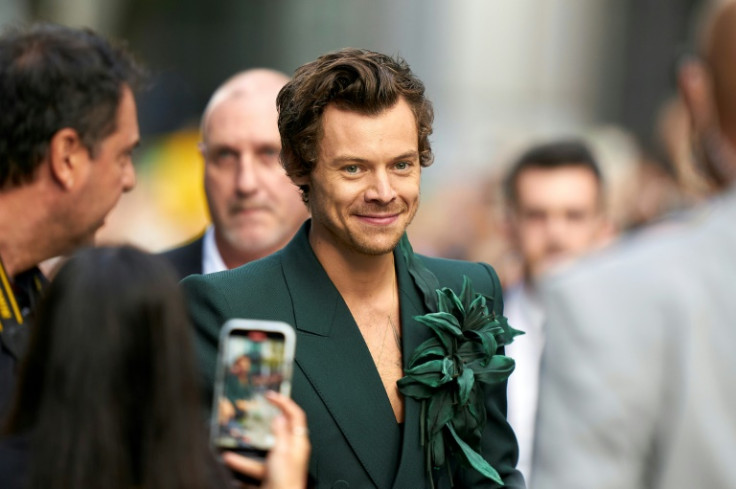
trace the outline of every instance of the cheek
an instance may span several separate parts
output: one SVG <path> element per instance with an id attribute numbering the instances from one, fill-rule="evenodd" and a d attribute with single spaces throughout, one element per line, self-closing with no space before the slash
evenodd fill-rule
<path id="1" fill-rule="evenodd" d="M 530 226 L 521 228 L 518 236 L 519 244 L 525 254 L 536 254 L 541 253 L 541 251 L 545 249 L 547 240 L 545 235 L 540 228 Z"/>
<path id="2" fill-rule="evenodd" d="M 401 178 L 394 183 L 394 187 L 397 192 L 398 193 L 408 200 L 414 200 L 418 199 L 420 192 L 420 174 L 417 174 L 416 176 Z"/>
<path id="3" fill-rule="evenodd" d="M 570 237 L 569 242 L 571 248 L 577 251 L 583 251 L 593 246 L 597 238 L 597 233 L 592 229 L 586 226 L 585 228 L 578 231 L 579 232 L 570 233 Z"/>
<path id="4" fill-rule="evenodd" d="M 209 208 L 222 212 L 227 208 L 229 197 L 228 189 L 224 188 L 216 179 L 205 178 L 204 187 L 206 200 Z"/>
<path id="5" fill-rule="evenodd" d="M 282 171 L 270 171 L 266 174 L 266 178 L 262 179 L 268 191 L 280 196 L 288 192 L 293 192 L 297 187 L 287 175 Z"/>
<path id="6" fill-rule="evenodd" d="M 330 208 L 339 207 L 355 203 L 361 199 L 363 194 L 361 186 L 350 182 L 344 182 L 337 184 L 328 181 L 318 186 L 312 185 L 312 192 L 320 201 L 323 207 Z"/>
<path id="7" fill-rule="evenodd" d="M 204 187 L 209 196 L 213 196 L 217 199 L 221 198 L 229 193 L 234 185 L 234 176 L 227 175 L 226 172 L 222 172 L 217 170 L 212 169 L 206 171 L 204 177 Z"/>

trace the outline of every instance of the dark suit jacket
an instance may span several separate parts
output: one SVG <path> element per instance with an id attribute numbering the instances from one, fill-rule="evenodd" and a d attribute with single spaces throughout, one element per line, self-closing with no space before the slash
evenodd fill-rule
<path id="1" fill-rule="evenodd" d="M 318 488 L 371 488 L 420 489 L 429 487 L 419 429 L 420 402 L 405 397 L 405 420 L 403 428 L 397 423 L 374 362 L 347 306 L 315 256 L 308 242 L 309 220 L 291 242 L 279 252 L 236 269 L 213 274 L 191 276 L 182 282 L 196 329 L 197 351 L 208 392 L 211 396 L 220 326 L 228 319 L 241 317 L 284 321 L 296 327 L 297 337 L 292 396 L 307 413 L 312 447 L 309 471 Z M 521 475 L 514 469 L 518 454 L 516 440 L 505 418 L 506 403 L 505 383 L 487 391 L 488 422 L 484 433 L 483 452 L 488 461 L 497 469 L 509 487 L 525 487 Z M 414 349 L 432 333 L 415 320 L 414 316 L 428 313 L 402 256 L 397 252 L 396 259 L 401 308 L 403 359 L 405 366 Z M 450 286 L 460 292 L 463 273 L 471 278 L 476 289 L 494 298 L 497 313 L 502 311 L 501 288 L 495 273 L 489 265 L 422 257 L 425 265 L 434 272 L 443 286 Z M 474 471 L 468 469 L 455 473 L 455 488 L 496 487 L 489 481 L 480 481 Z M 438 488 L 449 487 L 445 472 L 440 471 L 445 480 L 439 480 Z"/>
<path id="2" fill-rule="evenodd" d="M 192 241 L 176 248 L 162 252 L 160 255 L 169 261 L 178 274 L 180 279 L 182 279 L 189 275 L 196 274 L 202 274 L 203 248 L 204 235 L 202 235 Z"/>

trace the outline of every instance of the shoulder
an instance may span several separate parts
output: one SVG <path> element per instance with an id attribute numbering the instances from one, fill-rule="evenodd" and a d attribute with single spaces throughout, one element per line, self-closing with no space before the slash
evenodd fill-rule
<path id="1" fill-rule="evenodd" d="M 497 313 L 503 312 L 503 299 L 500 281 L 494 269 L 488 264 L 480 262 L 474 262 L 417 255 L 425 265 L 438 279 L 440 287 L 447 287 L 459 294 L 462 289 L 465 276 L 469 279 L 475 291 L 493 299 L 494 309 Z"/>
<path id="2" fill-rule="evenodd" d="M 268 289 L 270 284 L 283 281 L 280 252 L 274 254 L 233 269 L 219 272 L 201 275 L 191 275 L 182 280 L 181 284 L 185 291 L 190 294 L 194 291 L 208 290 L 216 291 L 227 296 L 232 295 L 243 295 L 243 285 L 250 283 L 257 284 L 257 288 L 262 290 Z"/>
<path id="3" fill-rule="evenodd" d="M 160 256 L 168 261 L 175 269 L 181 278 L 193 274 L 198 274 L 202 272 L 202 257 L 204 236 L 200 235 L 192 240 L 180 246 L 159 253 Z"/>
<path id="4" fill-rule="evenodd" d="M 471 262 L 459 260 L 431 257 L 422 255 L 418 255 L 427 268 L 437 276 L 441 286 L 459 290 L 462 286 L 463 282 L 463 277 L 466 276 L 470 279 L 476 289 L 483 289 L 486 293 L 489 289 L 495 292 L 495 288 L 500 286 L 496 272 L 490 265 L 480 262 Z"/>

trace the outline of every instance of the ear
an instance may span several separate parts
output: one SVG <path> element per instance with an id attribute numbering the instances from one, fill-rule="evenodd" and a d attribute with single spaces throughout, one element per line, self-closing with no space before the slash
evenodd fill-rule
<path id="1" fill-rule="evenodd" d="M 89 155 L 88 151 L 82 142 L 76 130 L 71 128 L 63 128 L 56 132 L 52 137 L 49 146 L 48 157 L 50 161 L 51 172 L 54 179 L 59 185 L 65 189 L 71 189 L 79 178 L 79 173 L 83 165 L 88 163 Z"/>
<path id="2" fill-rule="evenodd" d="M 309 191 L 311 182 L 309 174 L 304 176 L 289 176 L 293 184 L 297 186 L 300 192 L 302 200 L 307 206 L 309 209 Z"/>
<path id="3" fill-rule="evenodd" d="M 701 60 L 686 60 L 680 68 L 678 80 L 681 93 L 690 115 L 698 161 L 703 167 L 708 177 L 715 183 L 718 188 L 727 188 L 736 178 L 736 155 L 733 148 L 724 137 L 719 126 L 718 114 L 715 102 L 712 76 L 706 65 Z"/>
<path id="4" fill-rule="evenodd" d="M 678 70 L 678 87 L 690 115 L 693 130 L 696 135 L 701 135 L 713 129 L 717 124 L 717 116 L 713 98 L 713 91 L 711 75 L 703 61 L 697 58 L 688 58 L 681 63 Z"/>

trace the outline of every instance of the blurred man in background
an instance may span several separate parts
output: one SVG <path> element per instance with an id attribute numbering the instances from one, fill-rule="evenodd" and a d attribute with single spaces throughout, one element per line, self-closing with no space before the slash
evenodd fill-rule
<path id="1" fill-rule="evenodd" d="M 538 280 L 552 269 L 570 261 L 598 246 L 608 230 L 604 209 L 604 196 L 601 173 L 592 153 L 584 143 L 577 141 L 556 141 L 535 146 L 526 151 L 512 167 L 505 181 L 510 229 L 514 244 L 521 255 L 524 279 L 506 291 L 504 296 L 506 314 L 512 327 L 526 332 L 506 348 L 506 354 L 516 359 L 516 369 L 508 384 L 508 418 L 517 436 L 520 448 L 519 468 L 528 480 L 530 469 L 537 396 L 538 373 L 544 340 L 544 312 L 537 293 Z"/>
<path id="2" fill-rule="evenodd" d="M 0 37 L 0 200 L 0 415 L 5 408 L 13 390 L 19 361 L 24 355 L 30 332 L 28 323 L 46 280 L 37 266 L 41 261 L 71 252 L 79 246 L 92 243 L 96 232 L 123 193 L 132 189 L 137 181 L 130 154 L 140 141 L 136 107 L 133 91 L 142 73 L 125 49 L 115 46 L 91 31 L 52 25 L 35 25 L 25 29 L 9 30 Z"/>
<path id="3" fill-rule="evenodd" d="M 736 343 L 736 302 L 733 295 L 736 274 L 736 192 L 733 187 L 736 172 L 736 6 L 732 0 L 719 7 L 703 39 L 703 60 L 688 60 L 680 66 L 679 86 L 693 122 L 694 145 L 702 166 L 722 195 L 692 212 L 689 219 L 665 230 L 639 236 L 577 267 L 544 288 L 549 321 L 548 338 L 541 371 L 540 398 L 531 488 L 539 489 L 564 488 L 597 489 L 601 488 L 661 489 L 720 488 L 733 487 L 736 475 L 732 454 L 736 452 L 736 385 L 733 380 L 736 363 L 731 347 Z"/>
<path id="4" fill-rule="evenodd" d="M 277 251 L 291 239 L 308 214 L 297 188 L 287 176 L 279 161 L 281 145 L 277 122 L 276 96 L 281 88 L 289 79 L 285 74 L 265 69 L 254 69 L 237 74 L 226 81 L 212 96 L 203 114 L 201 124 L 202 142 L 200 147 L 205 163 L 205 189 L 212 225 L 199 237 L 190 243 L 164 253 L 177 270 L 182 278 L 190 274 L 207 273 L 234 268 Z"/>

